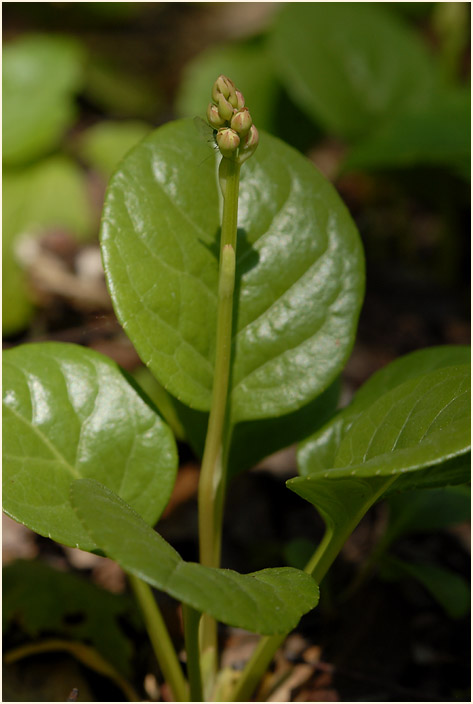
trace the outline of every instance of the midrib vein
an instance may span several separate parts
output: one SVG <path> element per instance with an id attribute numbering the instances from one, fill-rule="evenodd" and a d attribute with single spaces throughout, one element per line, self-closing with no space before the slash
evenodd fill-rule
<path id="1" fill-rule="evenodd" d="M 76 468 L 67 461 L 63 455 L 61 455 L 47 437 L 48 436 L 43 435 L 35 425 L 26 420 L 23 416 L 10 406 L 6 406 L 7 409 L 30 430 L 35 434 L 48 449 L 55 458 L 57 458 L 72 475 L 73 477 L 78 479 L 82 478 Z"/>

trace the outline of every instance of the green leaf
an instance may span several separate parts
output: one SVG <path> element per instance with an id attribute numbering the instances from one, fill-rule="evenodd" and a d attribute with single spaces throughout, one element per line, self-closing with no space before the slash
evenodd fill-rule
<path id="1" fill-rule="evenodd" d="M 471 599 L 469 586 L 465 579 L 451 570 L 432 565 L 411 563 L 390 556 L 383 559 L 383 570 L 381 574 L 386 580 L 401 579 L 407 576 L 415 579 L 421 583 L 438 603 L 444 608 L 451 618 L 460 618 L 466 615 L 470 609 Z"/>
<path id="2" fill-rule="evenodd" d="M 89 164 L 103 173 L 106 178 L 110 176 L 120 161 L 130 149 L 134 146 L 150 132 L 150 128 L 146 123 L 138 121 L 103 121 L 89 128 L 80 135 L 80 156 Z"/>
<path id="3" fill-rule="evenodd" d="M 342 167 L 347 170 L 354 169 L 403 168 L 419 165 L 441 165 L 452 166 L 455 170 L 470 162 L 470 98 L 469 91 L 459 89 L 439 95 L 436 100 L 419 110 L 400 114 L 394 120 L 355 145 Z"/>
<path id="4" fill-rule="evenodd" d="M 433 91 L 434 71 L 431 58 L 422 42 L 399 17 L 371 3 L 289 3 L 283 7 L 277 19 L 272 35 L 272 51 L 278 74 L 292 98 L 309 116 L 337 135 L 351 139 L 370 134 L 373 129 L 388 121 L 397 113 L 422 106 L 428 102 Z"/>
<path id="5" fill-rule="evenodd" d="M 233 422 L 280 416 L 299 409 L 327 389 L 343 367 L 352 346 L 363 293 L 363 256 L 357 232 L 345 207 L 331 185 L 301 155 L 265 133 L 254 156 L 241 170 L 234 348 L 231 401 Z M 130 152 L 111 180 L 104 210 L 101 238 L 104 264 L 112 298 L 119 320 L 142 358 L 162 385 L 181 402 L 200 410 L 210 410 L 215 350 L 216 300 L 218 268 L 219 196 L 214 162 L 206 145 L 200 141 L 191 120 L 165 124 Z"/>
<path id="6" fill-rule="evenodd" d="M 300 474 L 305 475 L 321 470 L 332 467 L 334 462 L 336 453 L 342 439 L 360 413 L 368 408 L 381 396 L 404 382 L 445 366 L 452 366 L 458 364 L 467 364 L 470 359 L 470 348 L 466 346 L 452 346 L 446 345 L 418 350 L 397 359 L 374 374 L 358 391 L 349 405 L 344 409 L 329 423 L 310 437 L 300 445 L 298 453 L 298 462 Z"/>
<path id="7" fill-rule="evenodd" d="M 316 606 L 318 599 L 318 587 L 309 575 L 292 568 L 273 568 L 246 575 L 242 575 L 231 570 L 212 568 L 183 561 L 175 550 L 159 535 L 149 527 L 133 509 L 111 491 L 96 481 L 85 479 L 74 482 L 71 487 L 71 500 L 79 518 L 92 537 L 108 556 L 116 561 L 126 570 L 184 603 L 229 625 L 264 634 L 284 633 L 293 629 L 303 614 Z"/>
<path id="8" fill-rule="evenodd" d="M 38 158 L 56 146 L 67 128 L 74 120 L 75 114 L 73 96 L 80 86 L 83 60 L 81 47 L 73 39 L 56 36 L 29 35 L 6 45 L 3 52 L 3 159 L 6 164 L 15 165 Z"/>
<path id="9" fill-rule="evenodd" d="M 245 102 L 251 113 L 253 121 L 258 128 L 273 131 L 276 117 L 275 112 L 280 91 L 280 85 L 275 76 L 273 62 L 267 50 L 266 41 L 258 41 L 213 47 L 201 53 L 188 64 L 184 73 L 177 100 L 176 109 L 179 116 L 185 117 L 204 116 L 208 104 L 211 98 L 211 88 L 217 77 L 222 74 L 227 75 L 244 94 Z"/>
<path id="10" fill-rule="evenodd" d="M 427 468 L 468 453 L 470 439 L 470 408 L 469 404 L 470 378 L 469 364 L 453 367 L 446 367 L 406 382 L 384 395 L 357 418 L 343 439 L 337 452 L 332 472 L 363 477 L 384 476 Z M 402 477 L 396 488 L 402 486 Z"/>
<path id="11" fill-rule="evenodd" d="M 33 312 L 30 291 L 20 264 L 17 250 L 25 239 L 38 237 L 46 228 L 58 228 L 67 230 L 70 234 L 80 239 L 90 236 L 93 230 L 94 220 L 84 174 L 74 162 L 63 156 L 55 156 L 42 161 L 35 165 L 20 170 L 4 169 L 2 186 L 3 202 L 2 222 L 3 226 L 2 250 L 3 254 L 3 313 L 2 324 L 4 334 L 13 334 L 22 330 L 28 323 Z"/>
<path id="12" fill-rule="evenodd" d="M 468 482 L 469 472 L 467 457 L 470 441 L 469 398 L 470 372 L 468 364 L 454 367 L 445 367 L 406 381 L 383 395 L 356 418 L 340 443 L 333 464 L 322 468 L 319 462 L 314 473 L 289 480 L 287 486 L 314 505 L 318 510 L 340 547 L 371 505 L 388 491 Z"/>
<path id="13" fill-rule="evenodd" d="M 167 503 L 174 483 L 177 461 L 174 439 L 169 429 L 127 381 L 116 364 L 106 357 L 86 348 L 62 343 L 41 343 L 18 347 L 4 353 L 3 374 L 4 429 L 3 444 L 3 495 L 4 509 L 7 514 L 40 534 L 65 544 L 88 550 L 96 548 L 72 511 L 69 500 L 69 486 L 73 480 L 82 477 L 95 477 L 124 497 L 151 525 L 156 522 Z"/>
<path id="14" fill-rule="evenodd" d="M 134 603 L 129 597 L 110 593 L 73 574 L 58 571 L 41 562 L 19 560 L 3 568 L 3 620 L 5 632 L 13 621 L 17 623 L 25 634 L 35 640 L 45 634 L 88 642 L 108 661 L 127 677 L 131 674 L 130 661 L 133 653 L 132 644 L 120 626 L 120 619 L 126 618 L 134 624 L 139 623 L 139 616 L 134 607 Z"/>
<path id="15" fill-rule="evenodd" d="M 328 389 L 310 403 L 295 412 L 276 418 L 245 422 L 238 424 L 234 427 L 230 443 L 228 469 L 230 476 L 250 468 L 266 457 L 302 439 L 309 430 L 322 425 L 335 413 L 340 389 L 340 382 L 338 378 Z M 150 375 L 145 376 L 146 369 L 142 368 L 139 375 L 135 377 L 155 403 L 178 438 L 187 440 L 198 457 L 202 459 L 208 423 L 208 413 L 194 410 L 177 401 Z"/>

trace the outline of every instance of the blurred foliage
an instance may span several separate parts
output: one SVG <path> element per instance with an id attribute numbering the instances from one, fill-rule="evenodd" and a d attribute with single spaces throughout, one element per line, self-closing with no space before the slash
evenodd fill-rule
<path id="1" fill-rule="evenodd" d="M 17 40 L 5 46 L 3 53 L 3 162 L 7 165 L 18 165 L 42 156 L 58 145 L 66 129 L 71 126 L 76 116 L 74 96 L 81 84 L 82 76 L 83 53 L 80 45 L 71 38 L 31 35 Z"/>
<path id="2" fill-rule="evenodd" d="M 79 155 L 86 163 L 101 172 L 107 180 L 119 162 L 129 150 L 148 134 L 151 126 L 139 121 L 129 121 L 123 122 L 103 121 L 85 130 L 81 135 L 79 143 Z"/>
<path id="3" fill-rule="evenodd" d="M 396 554 L 396 547 L 402 538 L 420 534 L 432 534 L 470 520 L 471 514 L 471 490 L 469 486 L 460 485 L 442 488 L 417 490 L 392 495 L 387 499 L 388 513 L 388 520 L 381 538 L 359 573 L 352 586 L 352 590 L 363 582 L 375 564 L 379 564 L 381 577 L 389 581 L 398 581 L 410 578 L 420 583 L 452 618 L 459 618 L 468 613 L 470 606 L 470 587 L 464 577 L 443 565 L 414 563 L 410 560 L 402 559 Z"/>
<path id="4" fill-rule="evenodd" d="M 381 562 L 381 575 L 388 581 L 399 581 L 408 578 L 418 581 L 432 596 L 448 614 L 452 618 L 460 618 L 469 613 L 471 598 L 469 585 L 463 577 L 449 569 L 428 564 L 413 563 L 386 555 Z"/>
<path id="5" fill-rule="evenodd" d="M 2 325 L 5 334 L 14 334 L 27 325 L 33 312 L 31 292 L 20 263 L 29 260 L 28 241 L 37 238 L 47 229 L 65 229 L 78 239 L 87 238 L 92 231 L 94 219 L 83 174 L 77 163 L 62 154 L 46 158 L 26 168 L 4 170 L 2 187 L 3 195 L 3 238 L 2 242 L 3 272 Z"/>
<path id="6" fill-rule="evenodd" d="M 395 16 L 367 3 L 296 3 L 286 5 L 278 16 L 272 36 L 271 47 L 278 73 L 290 94 L 316 121 L 320 121 L 332 133 L 352 140 L 368 134 L 403 110 L 424 106 L 432 95 L 435 79 L 435 71 L 426 48 L 416 35 Z"/>
<path id="7" fill-rule="evenodd" d="M 382 182 L 394 185 L 393 213 L 403 212 L 402 197 L 409 190 L 439 212 L 441 220 L 438 242 L 439 260 L 438 275 L 451 282 L 463 248 L 458 243 L 458 214 L 467 202 L 467 188 L 458 190 L 454 179 L 468 181 L 470 169 L 470 93 L 464 74 L 464 58 L 469 36 L 467 3 L 282 3 L 250 39 L 236 39 L 239 33 L 230 33 L 231 41 L 223 41 L 219 32 L 197 50 L 192 21 L 188 28 L 187 44 L 176 45 L 169 28 L 179 37 L 185 36 L 176 24 L 211 11 L 207 2 L 196 8 L 153 3 L 102 3 L 60 4 L 10 3 L 4 16 L 27 19 L 34 33 L 17 35 L 5 43 L 3 67 L 4 259 L 4 287 L 9 293 L 4 312 L 4 334 L 13 335 L 25 329 L 34 313 L 33 300 L 24 273 L 25 263 L 18 255 L 18 242 L 24 234 L 40 236 L 46 227 L 62 228 L 79 238 L 96 236 L 98 219 L 92 216 L 89 177 L 84 165 L 98 173 L 104 184 L 123 155 L 151 129 L 151 121 L 171 118 L 170 98 L 177 116 L 204 115 L 209 99 L 209 87 L 217 74 L 227 73 L 242 87 L 256 124 L 304 151 L 337 139 L 342 151 L 331 168 L 338 176 L 359 175 L 361 190 L 366 173 L 382 173 Z M 375 258 L 385 244 L 368 241 Z M 62 162 L 48 162 L 40 169 L 41 159 L 61 155 Z M 377 218 L 368 197 L 361 206 Z M 434 173 L 448 168 L 450 181 Z M 154 49 L 150 42 L 154 31 L 160 43 Z M 421 166 L 430 170 L 421 177 L 415 173 Z M 76 156 L 80 163 L 66 162 L 66 155 Z M 160 66 L 161 80 L 156 80 L 155 70 Z M 397 238 L 395 215 L 392 235 Z M 59 33 L 42 33 L 48 27 Z"/>
<path id="8" fill-rule="evenodd" d="M 58 571 L 41 562 L 19 560 L 3 569 L 3 632 L 7 632 L 13 622 L 19 625 L 23 634 L 32 639 L 38 639 L 46 635 L 84 642 L 91 645 L 111 664 L 127 677 L 131 672 L 132 643 L 120 625 L 120 620 L 125 619 L 136 629 L 140 629 L 140 619 L 133 600 L 128 596 L 113 594 L 97 587 L 76 575 Z"/>
<path id="9" fill-rule="evenodd" d="M 163 101 L 159 91 L 146 76 L 137 75 L 122 67 L 121 62 L 116 62 L 96 57 L 90 57 L 87 69 L 84 95 L 90 102 L 105 113 L 118 118 L 140 118 L 151 119 L 156 112 L 157 106 Z"/>

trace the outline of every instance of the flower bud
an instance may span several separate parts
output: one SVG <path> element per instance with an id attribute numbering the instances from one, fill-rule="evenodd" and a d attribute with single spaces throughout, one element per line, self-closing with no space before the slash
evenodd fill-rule
<path id="1" fill-rule="evenodd" d="M 235 87 L 232 81 L 225 76 L 224 75 L 220 75 L 215 82 L 212 89 L 212 98 L 215 103 L 218 103 L 218 96 L 223 95 L 227 99 L 229 98 L 230 94 L 235 92 Z"/>
<path id="2" fill-rule="evenodd" d="M 221 118 L 218 110 L 217 106 L 210 102 L 207 111 L 207 119 L 209 123 L 213 128 L 218 129 L 225 125 L 225 120 Z"/>
<path id="3" fill-rule="evenodd" d="M 239 152 L 238 161 L 241 164 L 249 158 L 253 154 L 257 147 L 259 142 L 259 136 L 258 131 L 254 125 L 251 125 L 249 132 L 244 140 Z"/>
<path id="4" fill-rule="evenodd" d="M 252 124 L 248 134 L 245 140 L 245 149 L 248 148 L 255 150 L 259 143 L 259 134 L 257 128 Z"/>
<path id="5" fill-rule="evenodd" d="M 242 137 L 246 136 L 250 130 L 252 124 L 252 120 L 251 115 L 247 107 L 245 107 L 235 112 L 231 119 L 231 128 L 233 129 Z"/>
<path id="6" fill-rule="evenodd" d="M 233 109 L 231 105 L 221 93 L 218 98 L 218 112 L 221 118 L 225 121 L 230 121 L 233 115 Z"/>
<path id="7" fill-rule="evenodd" d="M 233 156 L 237 149 L 240 143 L 240 137 L 235 131 L 230 128 L 221 128 L 217 133 L 216 140 L 222 156 L 229 158 Z"/>
<path id="8" fill-rule="evenodd" d="M 243 94 L 239 91 L 237 89 L 236 93 L 237 101 L 237 106 L 236 106 L 238 110 L 242 109 L 245 105 L 245 100 Z"/>

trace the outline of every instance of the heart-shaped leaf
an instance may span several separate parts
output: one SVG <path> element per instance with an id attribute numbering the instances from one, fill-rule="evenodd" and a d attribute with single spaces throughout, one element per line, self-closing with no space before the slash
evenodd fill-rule
<path id="1" fill-rule="evenodd" d="M 431 97 L 435 80 L 432 60 L 421 40 L 398 17 L 373 3 L 341 3 L 318 2 L 314 3 L 287 3 L 278 16 L 271 38 L 273 54 L 277 72 L 294 101 L 310 116 L 341 137 L 353 138 L 369 134 L 376 127 L 390 120 L 396 113 L 425 105 Z"/>
<path id="2" fill-rule="evenodd" d="M 418 350 L 397 359 L 374 374 L 356 393 L 351 403 L 323 428 L 312 435 L 300 445 L 298 453 L 298 463 L 300 475 L 306 475 L 329 468 L 334 466 L 335 457 L 341 441 L 359 414 L 373 404 L 381 396 L 406 381 L 443 367 L 469 363 L 470 357 L 470 348 L 466 346 L 450 346 L 446 345 Z"/>
<path id="3" fill-rule="evenodd" d="M 371 505 L 388 490 L 441 486 L 468 481 L 469 471 L 467 457 L 470 441 L 469 399 L 470 373 L 468 364 L 454 367 L 444 367 L 416 378 L 412 378 L 383 395 L 356 418 L 341 442 L 331 469 L 320 469 L 320 464 L 312 475 L 290 479 L 287 486 L 316 506 L 340 546 Z"/>
<path id="4" fill-rule="evenodd" d="M 60 343 L 41 343 L 17 347 L 4 353 L 3 370 L 3 502 L 5 513 L 38 533 L 70 546 L 90 550 L 96 548 L 71 509 L 69 498 L 69 484 L 79 477 L 93 477 L 99 479 L 129 501 L 148 523 L 154 524 L 167 504 L 175 479 L 177 456 L 174 439 L 168 427 L 132 387 L 114 362 L 100 354 L 79 346 Z"/>
<path id="5" fill-rule="evenodd" d="M 91 537 L 108 556 L 120 564 L 125 570 L 134 574 L 150 584 L 198 610 L 211 615 L 221 622 L 255 632 L 266 634 L 284 633 L 293 629 L 303 614 L 316 606 L 318 599 L 318 587 L 310 576 L 296 569 L 287 567 L 267 569 L 244 576 L 231 570 L 206 567 L 201 564 L 184 562 L 177 552 L 128 505 L 115 494 L 97 481 L 84 479 L 71 484 L 71 500 L 79 518 Z"/>
<path id="6" fill-rule="evenodd" d="M 351 349 L 363 293 L 363 257 L 358 235 L 348 212 L 331 185 L 299 153 L 264 133 L 254 157 L 242 166 L 237 253 L 237 271 L 231 401 L 233 422 L 279 416 L 296 410 L 324 391 L 339 373 Z M 162 385 L 187 406 L 209 411 L 214 365 L 220 207 L 215 165 L 205 144 L 200 141 L 191 121 L 184 120 L 162 126 L 127 155 L 111 182 L 105 204 L 101 240 L 108 285 L 120 321 L 141 356 Z"/>

